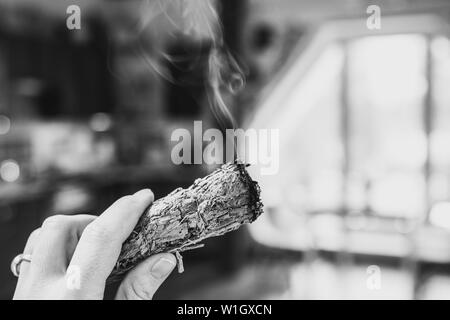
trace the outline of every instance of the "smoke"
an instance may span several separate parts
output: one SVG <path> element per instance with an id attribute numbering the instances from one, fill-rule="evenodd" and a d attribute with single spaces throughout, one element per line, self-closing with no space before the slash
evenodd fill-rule
<path id="1" fill-rule="evenodd" d="M 215 0 L 145 0 L 142 4 L 140 11 L 142 14 L 136 26 L 137 32 L 142 33 L 153 20 L 159 16 L 163 15 L 173 29 L 187 36 L 199 39 L 205 39 L 212 44 L 207 63 L 206 88 L 208 101 L 212 112 L 222 129 L 236 128 L 237 124 L 225 101 L 224 94 L 234 94 L 244 86 L 245 82 L 243 73 L 238 64 L 229 52 L 224 41 L 222 28 L 218 12 L 218 6 Z M 145 53 L 145 48 L 141 45 L 138 49 L 139 53 L 150 67 L 168 81 L 175 82 L 169 72 Z M 161 51 L 159 56 L 173 63 L 174 58 Z"/>

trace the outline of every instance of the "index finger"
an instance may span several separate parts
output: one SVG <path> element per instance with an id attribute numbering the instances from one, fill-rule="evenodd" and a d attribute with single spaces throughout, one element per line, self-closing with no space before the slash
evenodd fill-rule
<path id="1" fill-rule="evenodd" d="M 81 236 L 70 263 L 71 269 L 76 268 L 80 275 L 82 283 L 87 283 L 99 286 L 103 289 L 104 283 L 116 264 L 123 243 L 132 232 L 144 210 L 152 203 L 154 196 L 150 189 L 146 189 L 138 192 L 133 195 L 126 196 L 118 200 L 94 221 L 87 226 Z"/>

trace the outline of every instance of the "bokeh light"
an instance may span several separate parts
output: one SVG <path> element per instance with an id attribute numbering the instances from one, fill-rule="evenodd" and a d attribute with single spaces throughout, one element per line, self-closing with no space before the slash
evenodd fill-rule
<path id="1" fill-rule="evenodd" d="M 90 122 L 90 126 L 93 131 L 98 132 L 104 132 L 109 130 L 112 126 L 112 121 L 111 116 L 105 113 L 96 113 L 91 117 Z"/>
<path id="2" fill-rule="evenodd" d="M 10 119 L 6 116 L 4 115 L 0 115 L 0 135 L 4 135 L 6 134 L 10 131 L 11 127 L 11 123 Z"/>
<path id="3" fill-rule="evenodd" d="M 18 163 L 16 161 L 12 160 L 6 160 L 1 163 L 0 168 L 0 178 L 6 182 L 14 182 L 18 180 L 20 176 L 20 167 Z"/>

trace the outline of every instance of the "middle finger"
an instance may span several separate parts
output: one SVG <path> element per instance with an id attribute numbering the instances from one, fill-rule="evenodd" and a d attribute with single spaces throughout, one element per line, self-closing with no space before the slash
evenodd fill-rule
<path id="1" fill-rule="evenodd" d="M 75 249 L 80 236 L 86 226 L 94 220 L 97 216 L 87 215 L 77 215 L 71 216 L 55 215 L 46 219 L 43 224 L 38 238 L 34 246 L 31 260 L 30 271 L 37 274 L 44 276 L 61 275 L 65 274 L 67 267 Z"/>

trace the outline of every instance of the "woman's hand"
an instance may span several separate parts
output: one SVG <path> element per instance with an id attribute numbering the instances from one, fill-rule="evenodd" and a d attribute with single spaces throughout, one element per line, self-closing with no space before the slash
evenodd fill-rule
<path id="1" fill-rule="evenodd" d="M 152 202 L 154 197 L 152 192 L 146 189 L 118 200 L 99 217 L 88 215 L 64 216 L 53 216 L 44 221 L 43 225 L 32 233 L 28 240 L 23 253 L 31 255 L 31 262 L 23 261 L 20 265 L 20 273 L 14 299 L 103 299 L 106 280 L 112 271 L 119 256 L 122 245 L 134 228 L 143 212 Z M 176 258 L 171 254 L 157 254 L 144 261 L 128 273 L 118 289 L 116 299 L 139 299 L 144 300 L 151 299 L 158 288 L 171 272 L 176 264 Z"/>

